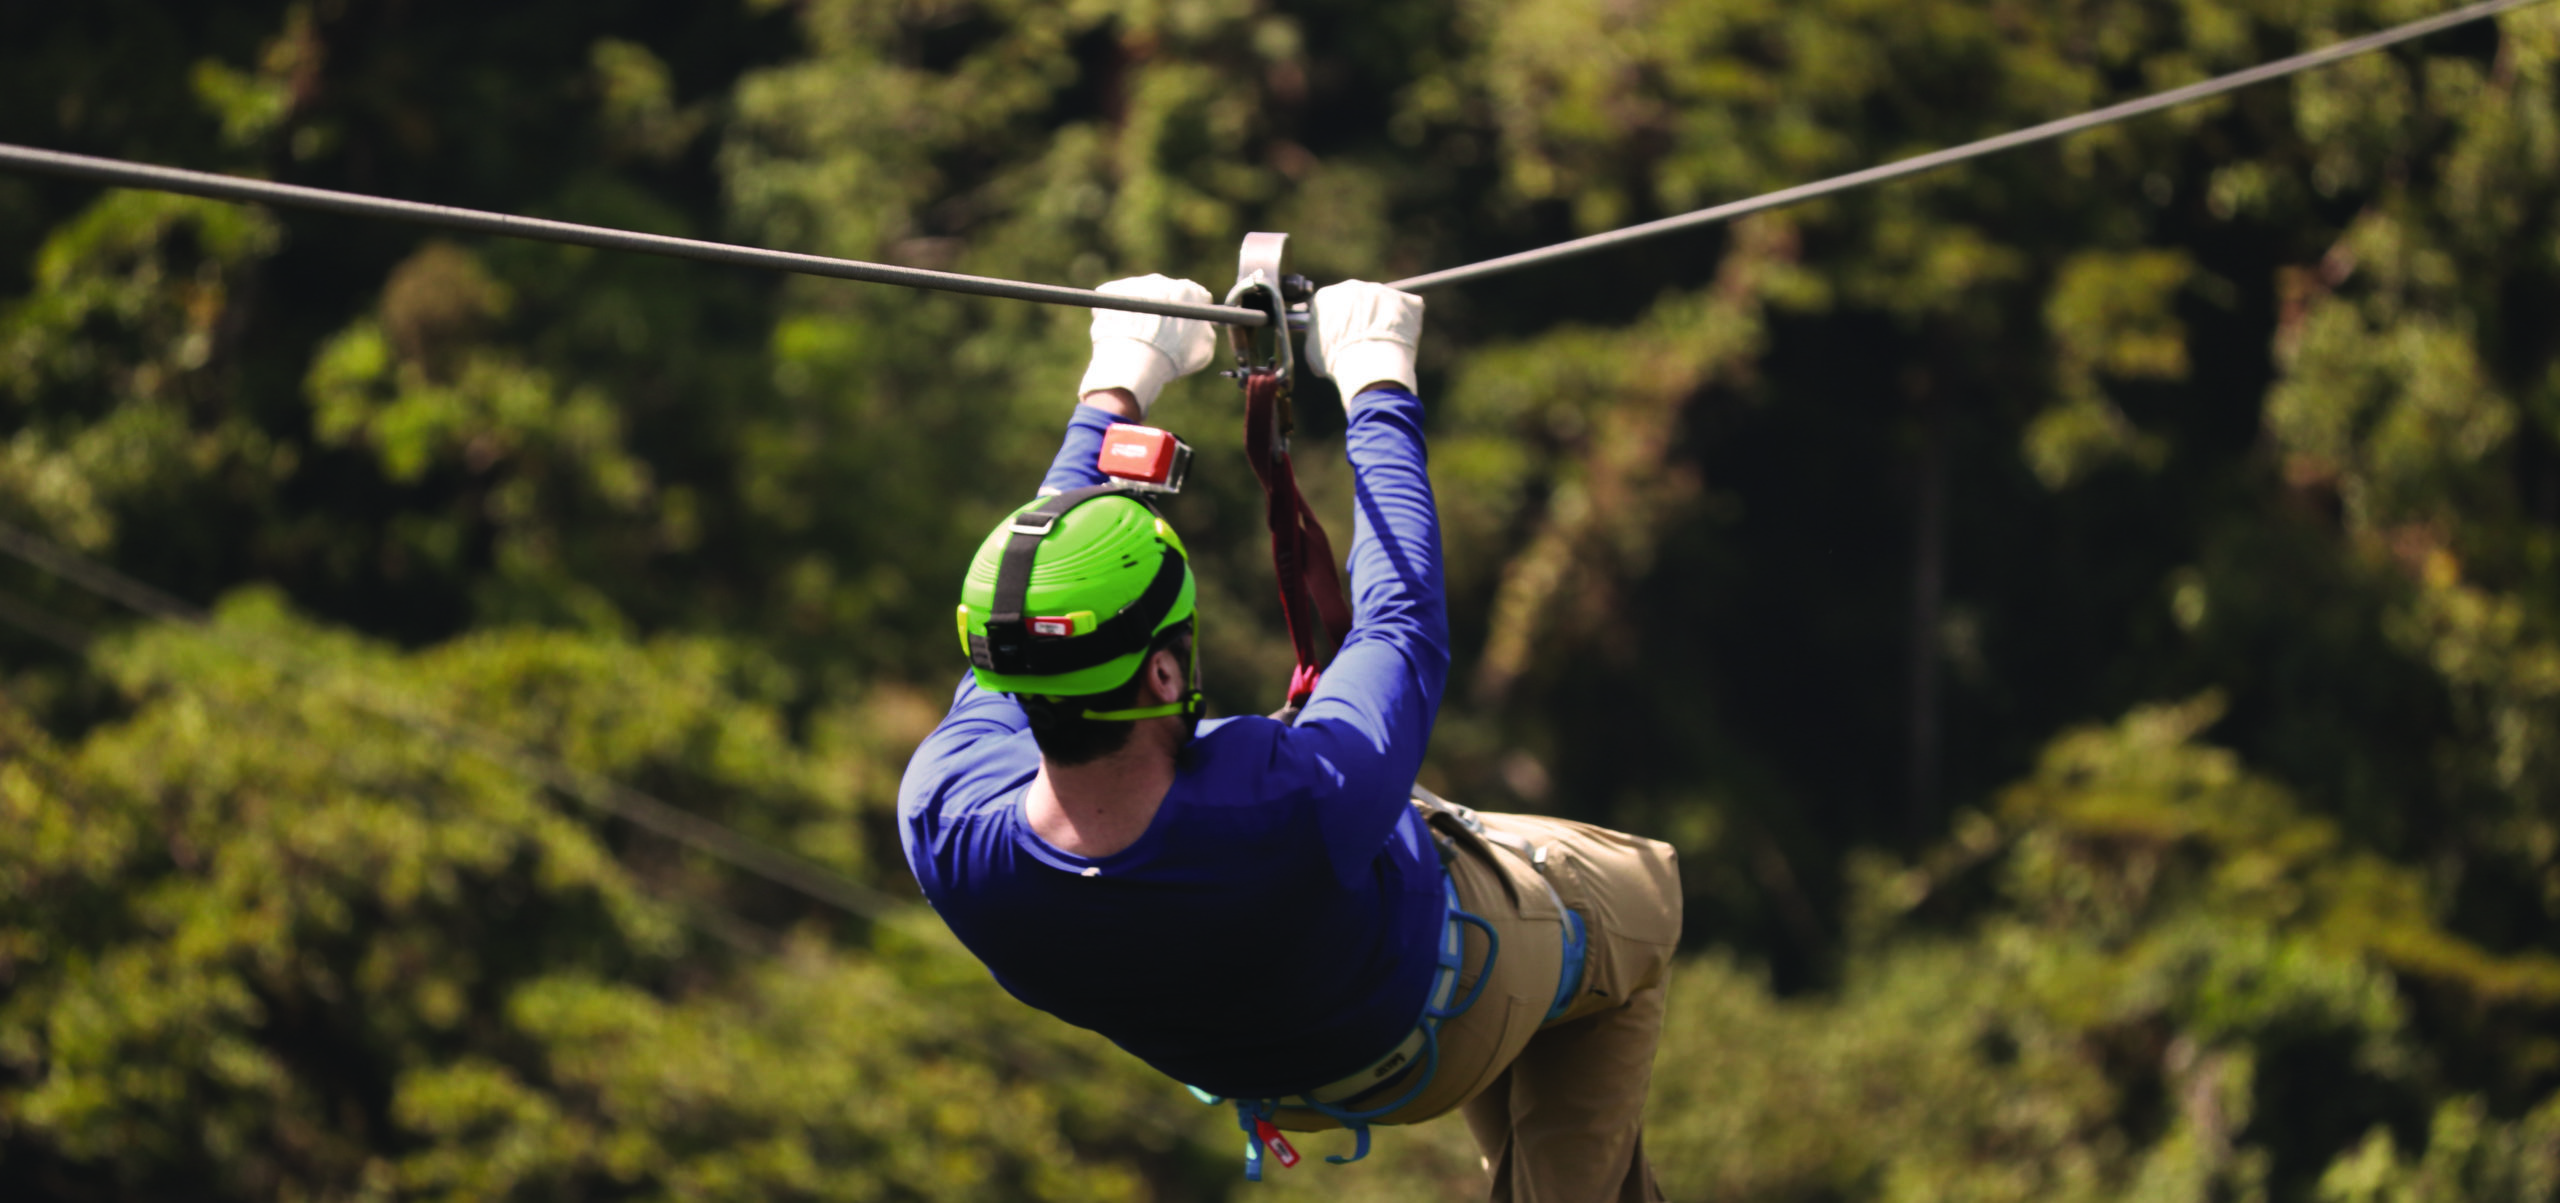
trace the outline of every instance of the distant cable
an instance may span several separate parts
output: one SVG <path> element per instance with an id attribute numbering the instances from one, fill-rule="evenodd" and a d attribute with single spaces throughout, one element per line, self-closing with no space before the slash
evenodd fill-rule
<path id="1" fill-rule="evenodd" d="M 1412 291 L 1452 285 L 1573 258 L 1680 231 L 1701 227 L 1911 176 L 2028 145 L 2048 141 L 2285 77 L 2538 2 L 2542 0 L 2486 0 L 2466 7 L 2198 83 L 1983 140 L 1730 203 L 1531 250 L 1395 281 L 1391 287 Z"/>
<path id="2" fill-rule="evenodd" d="M 13 594 L 0 591 L 0 622 L 17 627 L 76 656 L 85 656 L 92 640 L 89 632 L 80 626 L 61 619 Z"/>
<path id="3" fill-rule="evenodd" d="M 642 792 L 531 749 L 501 735 L 358 694 L 345 699 L 373 714 L 411 727 L 440 740 L 505 760 L 551 787 L 624 820 L 807 897 L 861 917 L 880 920 L 904 908 L 900 902 L 841 875 Z M 239 652 L 288 674 L 301 675 L 296 665 L 268 645 L 213 626 L 208 612 L 15 526 L 0 521 L 0 552 L 149 617 L 204 629 Z M 0 619 L 79 654 L 86 652 L 88 633 L 1 593 Z"/>
<path id="4" fill-rule="evenodd" d="M 60 152 L 0 143 L 0 166 L 120 186 L 385 219 L 486 234 L 665 256 L 794 273 L 1070 306 L 1133 311 L 1248 326 L 1267 325 L 1268 314 L 1238 306 L 1185 304 L 1111 295 L 1090 290 L 912 268 L 765 249 L 386 198 Z"/>
<path id="5" fill-rule="evenodd" d="M 0 551 L 143 615 L 195 626 L 209 625 L 212 617 L 207 611 L 8 523 L 0 522 Z"/>

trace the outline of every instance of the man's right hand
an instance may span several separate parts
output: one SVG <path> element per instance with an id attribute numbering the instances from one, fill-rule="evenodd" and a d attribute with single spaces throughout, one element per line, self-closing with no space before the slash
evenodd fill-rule
<path id="1" fill-rule="evenodd" d="M 1314 374 L 1334 379 L 1342 388 L 1346 405 L 1362 391 L 1379 384 L 1394 383 L 1410 391 L 1416 390 L 1415 352 L 1422 331 L 1425 305 L 1421 297 L 1380 284 L 1346 280 L 1317 291 L 1312 304 L 1312 336 L 1307 343 L 1307 367 Z"/>
<path id="2" fill-rule="evenodd" d="M 1208 321 L 1097 308 L 1090 329 L 1093 356 L 1077 392 L 1085 403 L 1117 402 L 1101 405 L 1131 419 L 1143 418 L 1167 382 L 1202 369 L 1215 352 L 1215 335 Z M 1201 305 L 1212 303 L 1208 290 L 1194 282 L 1152 274 L 1103 283 L 1096 291 L 1113 295 Z"/>

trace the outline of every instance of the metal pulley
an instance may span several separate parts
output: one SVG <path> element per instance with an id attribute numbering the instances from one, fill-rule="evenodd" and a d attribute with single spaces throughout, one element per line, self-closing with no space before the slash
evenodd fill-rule
<path id="1" fill-rule="evenodd" d="M 1227 326 L 1238 367 L 1229 374 L 1240 379 L 1256 371 L 1274 372 L 1284 387 L 1294 382 L 1295 357 L 1293 336 L 1305 330 L 1314 285 L 1307 278 L 1284 271 L 1287 233 L 1257 232 L 1246 235 L 1241 245 L 1236 281 L 1225 298 L 1228 305 L 1269 313 L 1273 321 L 1261 327 Z"/>

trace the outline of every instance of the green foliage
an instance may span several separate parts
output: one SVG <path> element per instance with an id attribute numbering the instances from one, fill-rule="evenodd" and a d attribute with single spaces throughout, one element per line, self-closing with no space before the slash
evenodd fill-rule
<path id="1" fill-rule="evenodd" d="M 2179 381 L 2188 376 L 2189 358 L 2185 332 L 2173 309 L 2177 294 L 2195 273 L 2193 261 L 2179 252 L 2148 251 L 2125 254 L 2090 252 L 2065 261 L 2045 308 L 2055 341 L 2060 402 L 2039 414 L 2027 427 L 2023 444 L 2029 464 L 2047 488 L 2064 488 L 2106 460 L 2122 457 L 2156 469 L 2169 451 L 2164 439 L 2138 431 L 2101 389 L 2099 379 Z"/>
<path id="2" fill-rule="evenodd" d="M 233 465 L 270 478 L 290 470 L 292 453 L 253 423 L 235 418 L 207 424 L 195 416 L 242 271 L 275 249 L 280 231 L 265 215 L 230 205 L 162 194 L 114 193 L 102 198 L 49 235 L 34 261 L 34 292 L 0 312 L 0 388 L 23 408 L 62 396 L 66 411 L 19 424 L 0 456 L 0 470 L 13 496 L 76 546 L 99 548 L 113 537 L 116 511 L 128 504 L 167 504 L 183 491 L 178 482 Z"/>
<path id="3" fill-rule="evenodd" d="M 539 1077 L 531 1083 L 492 1059 L 465 1059 L 403 1075 L 390 1106 L 395 1120 L 427 1142 L 395 1168 L 402 1192 L 457 1199 L 560 1194 L 617 1183 L 669 1198 L 1128 1200 L 1145 1197 L 1145 1181 L 1127 1153 L 1166 1155 L 1185 1137 L 1160 1083 L 1096 1040 L 1020 1021 L 1019 1007 L 980 976 L 946 966 L 968 955 L 945 935 L 912 924 L 882 964 L 844 959 L 814 940 L 797 941 L 781 958 L 746 969 L 731 990 L 673 1005 L 641 989 L 588 977 L 552 974 L 523 985 L 505 1003 L 509 1028 L 545 1052 Z"/>
<path id="4" fill-rule="evenodd" d="M 2059 1199 L 2278 1197 L 2549 1199 L 2560 1182 L 2560 1151 L 2549 1135 L 2556 1100 L 2516 1119 L 2492 1119 L 2477 1096 L 2446 1097 L 2421 1026 L 2394 981 L 2424 980 L 2479 1007 L 2546 1006 L 2560 994 L 2560 961 L 2539 952 L 2504 958 L 2477 948 L 2432 920 L 2416 872 L 2340 845 L 2333 825 L 2305 814 L 2285 790 L 2194 738 L 2222 709 L 2211 697 L 2062 735 L 1992 815 L 1966 814 L 1949 844 L 1916 866 L 1867 861 L 1860 896 L 1866 925 L 1837 998 L 1775 1000 L 1762 978 L 1724 957 L 1701 958 L 1684 969 L 1657 1071 L 1651 1134 L 1674 1194 L 1693 1197 Z M 2405 1159 L 2387 1119 L 2432 1113 L 2435 1122 Z"/>
<path id="5" fill-rule="evenodd" d="M 640 782 L 768 840 L 862 865 L 850 783 L 784 734 L 769 666 L 705 640 L 627 642 L 560 634 L 493 632 L 406 657 L 295 620 L 266 598 L 248 597 L 207 631 L 152 630 L 104 652 L 100 665 L 137 703 L 132 715 L 64 748 L 8 710 L 10 767 L 0 797 L 13 838 L 0 853 L 1 1063 L 20 1085 L 0 1097 L 0 1120 L 113 1191 L 162 1190 L 189 1183 L 260 1197 L 561 1195 L 612 1188 L 683 1197 L 1122 1199 L 1136 1196 L 1142 1166 L 1181 1151 L 1184 1132 L 1159 1082 L 1085 1035 L 1033 1024 L 925 916 L 902 920 L 873 957 L 850 957 L 809 927 L 775 959 L 728 952 L 699 933 L 733 933 L 711 866 L 663 847 L 618 844 L 513 761 L 389 716 L 471 722 L 555 750 L 577 768 Z"/>
<path id="6" fill-rule="evenodd" d="M 1610 822 L 1677 842 L 1693 907 L 1648 1143 L 1676 1194 L 1776 1198 L 2548 1199 L 2560 1109 L 2560 356 L 2560 7 L 2546 5 L 2314 74 L 2018 154 L 1568 266 L 1433 294 L 1424 366 L 1458 657 L 1427 781 L 1466 801 Z M 0 634 L 0 1195 L 1197 1199 L 1233 1189 L 1233 1127 L 1111 1049 L 1012 1003 L 919 912 L 856 924 L 637 831 L 544 783 L 526 752 L 631 785 L 891 894 L 907 890 L 890 817 L 899 770 L 951 687 L 949 604 L 968 551 L 1046 464 L 1086 342 L 1080 313 L 6 178 L 0 220 L 0 514 L 191 599 L 228 598 L 211 630 L 148 627 L 47 576 L 8 568 L 0 590 L 108 634 L 86 658 Z M 1240 232 L 1282 228 L 1311 275 L 1389 279 L 1897 158 L 2228 70 L 2434 10 L 2398 0 L 2022 5 L 1941 0 L 1113 2 L 393 5 L 109 0 L 0 17 L 0 138 L 623 227 L 1078 285 L 1158 270 L 1219 286 Z M 1288 661 L 1226 382 L 1176 384 L 1154 415 L 1201 448 L 1175 518 L 1198 557 L 1209 693 L 1225 713 L 1268 710 Z M 1441 1120 L 1350 1170 L 1301 1167 L 1266 1193 L 1383 1199 L 1462 1196 L 1482 1181 L 1462 1124 Z M 1300 396 L 1299 469 L 1339 539 L 1352 518 L 1332 396 Z"/>

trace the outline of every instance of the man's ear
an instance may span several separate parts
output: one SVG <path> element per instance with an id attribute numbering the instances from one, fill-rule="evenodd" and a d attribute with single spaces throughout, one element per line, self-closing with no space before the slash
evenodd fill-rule
<path id="1" fill-rule="evenodd" d="M 1167 702 L 1180 700 L 1187 690 L 1182 662 L 1171 649 L 1160 649 L 1150 654 L 1146 666 L 1150 686 L 1158 696 L 1158 701 Z"/>

